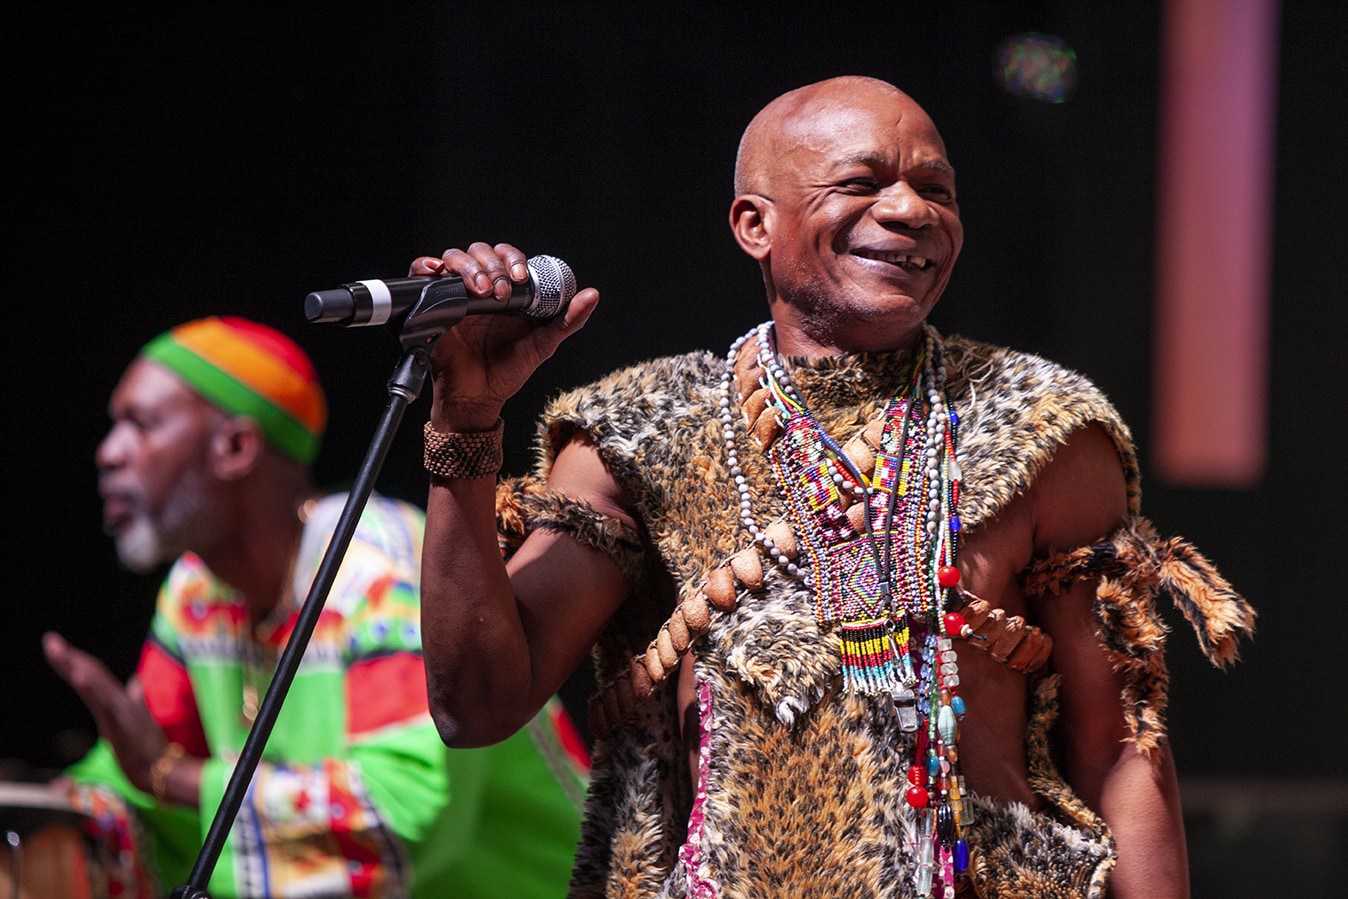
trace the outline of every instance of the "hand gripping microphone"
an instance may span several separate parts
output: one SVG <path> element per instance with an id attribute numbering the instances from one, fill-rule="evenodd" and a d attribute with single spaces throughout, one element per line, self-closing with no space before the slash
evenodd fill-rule
<path id="1" fill-rule="evenodd" d="M 441 327 L 451 327 L 468 314 L 514 313 L 541 320 L 550 319 L 563 312 L 577 291 L 575 276 L 566 262 L 549 255 L 537 255 L 526 260 L 530 278 L 524 284 L 512 284 L 512 293 L 507 300 L 472 295 L 458 276 L 420 276 L 389 280 L 360 280 L 334 289 L 311 292 L 305 298 L 304 309 L 306 317 L 312 323 L 332 322 L 349 327 L 395 324 L 410 312 L 432 314 Z"/>

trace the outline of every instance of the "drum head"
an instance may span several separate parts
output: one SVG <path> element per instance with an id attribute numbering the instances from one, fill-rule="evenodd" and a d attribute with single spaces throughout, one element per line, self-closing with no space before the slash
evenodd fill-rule
<path id="1" fill-rule="evenodd" d="M 46 785 L 18 783 L 0 783 L 0 830 L 16 832 L 21 837 L 48 826 L 79 826 L 87 817 L 76 808 L 63 792 Z"/>

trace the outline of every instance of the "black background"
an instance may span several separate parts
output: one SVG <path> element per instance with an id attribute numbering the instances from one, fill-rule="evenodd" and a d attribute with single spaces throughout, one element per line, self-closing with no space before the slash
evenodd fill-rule
<path id="1" fill-rule="evenodd" d="M 518 473 L 530 463 L 531 420 L 548 395 L 640 358 L 701 347 L 720 349 L 766 314 L 757 268 L 734 247 L 726 222 L 736 141 L 753 113 L 779 92 L 834 74 L 870 74 L 901 85 L 933 114 L 958 169 L 966 248 L 935 321 L 942 328 L 1040 353 L 1094 377 L 1132 425 L 1144 458 L 1144 509 L 1163 531 L 1190 537 L 1261 610 L 1260 633 L 1241 664 L 1224 675 L 1208 668 L 1181 617 L 1171 613 L 1172 733 L 1185 788 L 1196 895 L 1253 895 L 1262 885 L 1319 892 L 1348 843 L 1343 699 L 1343 550 L 1337 533 L 1346 484 L 1339 452 L 1344 434 L 1344 178 L 1345 10 L 1338 2 L 1286 2 L 1281 13 L 1273 239 L 1270 465 L 1251 491 L 1183 489 L 1149 478 L 1153 261 L 1172 241 L 1154 228 L 1161 8 L 1154 3 L 1060 3 L 729 4 L 341 4 L 154 12 L 130 6 L 47 5 L 39 18 L 7 29 L 9 276 L 8 624 L 5 630 L 0 756 L 41 768 L 66 764 L 92 740 L 92 719 L 40 659 L 39 634 L 54 628 L 128 675 L 152 608 L 155 580 L 121 572 L 100 527 L 92 461 L 111 386 L 145 340 L 172 324 L 212 312 L 249 315 L 287 331 L 312 353 L 332 403 L 331 429 L 316 469 L 324 487 L 349 481 L 379 415 L 398 348 L 387 332 L 307 325 L 302 296 L 355 278 L 400 276 L 413 256 L 484 238 L 562 256 L 605 297 L 595 317 L 508 407 L 507 468 Z M 994 76 L 997 44 L 1026 29 L 1062 36 L 1078 53 L 1079 86 L 1069 102 L 1055 106 L 1007 93 Z M 419 432 L 426 398 L 413 405 L 378 489 L 424 504 Z M 583 675 L 566 697 L 584 696 Z"/>

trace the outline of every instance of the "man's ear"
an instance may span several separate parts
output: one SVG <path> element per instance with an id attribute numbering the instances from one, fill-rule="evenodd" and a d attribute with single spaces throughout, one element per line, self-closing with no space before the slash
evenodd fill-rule
<path id="1" fill-rule="evenodd" d="M 735 197 L 730 210 L 730 225 L 736 241 L 746 253 L 757 261 L 763 262 L 769 254 L 771 247 L 771 233 L 774 216 L 773 201 L 766 197 L 754 194 L 746 194 Z"/>
<path id="2" fill-rule="evenodd" d="M 253 419 L 242 416 L 230 416 L 218 425 L 211 441 L 211 459 L 213 472 L 220 480 L 233 481 L 242 478 L 257 467 L 266 448 L 265 438 L 258 423 Z"/>

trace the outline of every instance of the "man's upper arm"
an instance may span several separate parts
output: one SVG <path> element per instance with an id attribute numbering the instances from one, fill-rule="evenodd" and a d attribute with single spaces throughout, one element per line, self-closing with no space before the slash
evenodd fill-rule
<path id="1" fill-rule="evenodd" d="M 1125 748 L 1126 731 L 1122 700 L 1124 682 L 1099 639 L 1095 614 L 1096 579 L 1088 578 L 1073 582 L 1061 591 L 1032 599 L 1037 620 L 1054 641 L 1050 662 L 1054 671 L 1063 676 L 1059 696 L 1059 734 L 1063 740 L 1065 773 L 1072 786 L 1091 806 L 1099 810 L 1102 787 L 1111 767 Z M 1126 485 L 1121 464 L 1111 439 L 1098 425 L 1092 425 L 1074 432 L 1053 456 L 1033 488 L 1034 554 L 1039 559 L 1101 541 L 1116 529 L 1127 515 Z"/>
<path id="2" fill-rule="evenodd" d="M 1123 468 L 1113 441 L 1099 424 L 1091 424 L 1074 432 L 1057 450 L 1032 487 L 1034 530 L 1034 556 L 1042 558 L 1054 553 L 1097 542 L 1117 528 L 1127 514 L 1127 491 Z"/>
<path id="3" fill-rule="evenodd" d="M 532 656 L 535 683 L 544 702 L 555 691 L 593 646 L 605 624 L 634 587 L 621 559 L 575 534 L 552 526 L 534 528 L 509 561 L 508 570 Z M 638 526 L 635 511 L 592 440 L 582 433 L 572 438 L 557 454 L 548 476 L 547 491 L 594 513 L 591 520 L 612 524 L 615 529 L 636 535 Z"/>
<path id="4" fill-rule="evenodd" d="M 637 515 L 632 502 L 603 459 L 597 445 L 589 435 L 582 431 L 575 434 L 559 451 L 552 465 L 547 482 L 549 490 L 587 504 L 599 513 L 615 518 L 634 531 L 638 526 Z"/>

